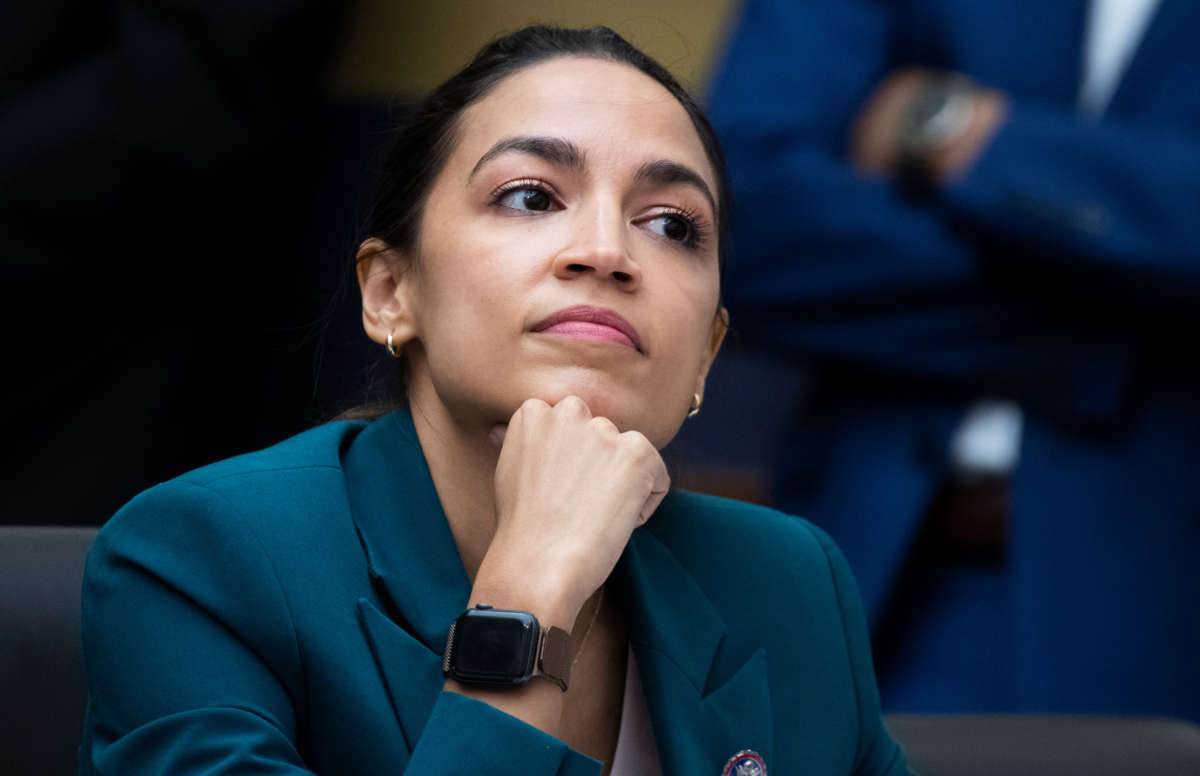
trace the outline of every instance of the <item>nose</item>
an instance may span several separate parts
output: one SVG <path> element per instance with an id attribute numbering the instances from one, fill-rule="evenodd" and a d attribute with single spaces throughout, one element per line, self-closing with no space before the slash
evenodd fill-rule
<path id="1" fill-rule="evenodd" d="M 555 257 L 553 270 L 556 277 L 567 280 L 593 275 L 598 279 L 612 279 L 622 291 L 633 291 L 639 286 L 642 278 L 641 269 L 628 253 L 626 243 L 625 224 L 620 211 L 610 212 L 598 207 L 581 218 L 569 245 Z"/>

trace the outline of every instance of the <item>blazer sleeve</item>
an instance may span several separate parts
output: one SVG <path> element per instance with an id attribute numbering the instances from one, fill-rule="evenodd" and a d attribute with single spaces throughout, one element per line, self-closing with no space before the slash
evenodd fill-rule
<path id="1" fill-rule="evenodd" d="M 865 613 L 856 583 L 846 560 L 831 538 L 822 529 L 806 522 L 824 552 L 834 584 L 854 680 L 858 710 L 859 733 L 854 772 L 857 776 L 901 776 L 910 773 L 902 750 L 885 728 L 870 649 L 870 638 Z"/>
<path id="2" fill-rule="evenodd" d="M 297 722 L 307 704 L 304 671 L 286 589 L 250 519 L 216 489 L 178 479 L 140 495 L 104 527 L 88 559 L 83 588 L 83 637 L 90 692 L 88 723 L 81 753 L 82 773 L 128 776 L 165 773 L 187 776 L 213 773 L 310 774 L 299 750 Z M 395 773 L 596 776 L 603 764 L 568 748 L 565 743 L 486 704 L 443 691 L 409 758 Z"/>
<path id="3" fill-rule="evenodd" d="M 258 540 L 221 496 L 204 487 L 176 480 L 139 495 L 105 526 L 88 558 L 83 586 L 83 639 L 89 686 L 88 725 L 81 754 L 82 773 L 135 776 L 154 773 L 193 774 L 248 772 L 280 775 L 309 773 L 297 749 L 297 703 L 303 703 L 303 680 L 296 638 L 282 588 Z"/>
<path id="4" fill-rule="evenodd" d="M 1092 404 L 1111 412 L 1111 396 L 1120 393 L 1133 354 L 1128 334 L 1099 316 L 1080 313 L 1075 295 L 1050 296 L 1042 283 L 1029 283 L 996 248 L 994 233 L 976 226 L 986 193 L 960 192 L 962 218 L 952 219 L 944 203 L 908 201 L 889 182 L 859 177 L 845 160 L 848 127 L 872 89 L 894 65 L 890 58 L 895 46 L 892 4 L 870 0 L 829 3 L 748 0 L 711 92 L 711 116 L 727 152 L 734 185 L 735 214 L 727 294 L 735 325 L 750 341 L 801 357 L 971 385 L 1018 395 L 1046 395 L 1050 403 L 1067 407 Z M 1007 144 L 1028 143 L 1018 136 L 1026 121 L 1018 114 Z"/>

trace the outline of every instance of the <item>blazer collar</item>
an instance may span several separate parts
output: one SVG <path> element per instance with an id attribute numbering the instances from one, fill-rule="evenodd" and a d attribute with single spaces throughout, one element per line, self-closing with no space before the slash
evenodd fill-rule
<path id="1" fill-rule="evenodd" d="M 426 689 L 422 707 L 431 706 L 441 685 L 440 660 L 449 626 L 469 601 L 470 584 L 443 512 L 409 414 L 398 410 L 367 425 L 342 454 L 354 522 L 366 555 L 370 575 L 384 612 L 359 601 L 359 614 L 392 695 L 410 692 L 409 701 L 393 698 L 402 725 L 413 740 L 423 725 L 425 711 L 414 709 L 411 694 L 415 684 Z M 694 577 L 664 542 L 644 526 L 635 531 L 609 583 L 629 615 L 631 637 L 665 773 L 718 773 L 728 758 L 741 749 L 754 749 L 771 764 L 771 716 L 765 651 L 737 652 L 727 644 L 725 621 Z M 661 518 L 686 531 L 688 513 L 674 493 L 665 499 L 652 521 Z M 423 650 L 403 636 L 404 631 L 425 646 Z"/>

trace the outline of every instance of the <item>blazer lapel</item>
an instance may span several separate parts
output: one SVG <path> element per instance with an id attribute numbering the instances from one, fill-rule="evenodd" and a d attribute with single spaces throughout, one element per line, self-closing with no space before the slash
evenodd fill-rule
<path id="1" fill-rule="evenodd" d="M 379 605 L 363 597 L 356 602 L 356 614 L 383 679 L 398 720 L 411 746 L 419 735 L 443 685 L 441 664 L 448 628 L 469 601 L 470 584 L 446 520 L 409 415 L 398 410 L 367 425 L 342 454 L 352 516 L 367 559 L 369 576 Z"/>
<path id="2" fill-rule="evenodd" d="M 690 574 L 663 543 L 645 528 L 639 528 L 633 535 L 612 578 L 630 616 L 631 643 L 635 653 L 664 773 L 710 774 L 718 776 L 727 760 L 738 751 L 749 749 L 761 754 L 770 769 L 772 753 L 772 715 L 768 688 L 767 655 L 762 649 L 745 654 L 727 653 L 726 627 L 722 618 Z"/>

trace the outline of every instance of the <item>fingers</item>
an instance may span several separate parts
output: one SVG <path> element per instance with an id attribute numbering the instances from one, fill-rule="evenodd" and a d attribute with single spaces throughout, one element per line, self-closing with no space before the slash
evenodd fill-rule
<path id="1" fill-rule="evenodd" d="M 517 423 L 520 417 L 539 417 L 552 411 L 563 416 L 591 418 L 591 412 L 587 405 L 580 397 L 573 395 L 568 395 L 552 406 L 539 398 L 527 398 L 516 410 L 507 425 L 511 426 Z"/>
<path id="2" fill-rule="evenodd" d="M 555 410 L 571 416 L 579 416 L 589 418 L 593 417 L 590 410 L 585 402 L 580 397 L 573 395 L 568 395 L 559 401 L 554 407 Z"/>
<path id="3" fill-rule="evenodd" d="M 661 454 L 646 437 L 639 432 L 631 431 L 622 434 L 631 448 L 631 455 L 635 457 L 637 465 L 647 478 L 647 488 L 648 494 L 638 514 L 637 525 L 642 525 L 649 519 L 669 491 L 670 485 L 670 477 Z"/>
<path id="4" fill-rule="evenodd" d="M 510 420 L 509 425 L 514 425 L 522 416 L 531 416 L 535 417 L 550 409 L 550 405 L 540 399 L 530 398 L 524 401 L 517 409 Z"/>
<path id="5" fill-rule="evenodd" d="M 539 427 L 547 418 L 560 418 L 570 420 L 595 420 L 586 404 L 579 396 L 569 395 L 553 406 L 538 398 L 527 398 L 516 410 L 507 424 L 497 424 L 490 429 L 489 436 L 493 442 L 502 447 L 505 440 L 510 434 L 515 436 L 531 428 Z M 608 425 L 616 430 L 609 420 Z"/>
<path id="6" fill-rule="evenodd" d="M 587 421 L 587 425 L 593 430 L 600 433 L 620 435 L 620 433 L 615 424 L 609 418 L 602 416 L 593 416 Z"/>
<path id="7" fill-rule="evenodd" d="M 525 400 L 517 409 L 510 418 L 507 424 L 501 441 L 511 439 L 515 441 L 521 439 L 529 426 L 536 426 L 540 417 L 551 408 L 547 403 L 538 399 L 532 398 Z M 494 435 L 498 427 L 494 426 L 489 433 Z"/>
<path id="8" fill-rule="evenodd" d="M 644 504 L 639 514 L 637 526 L 643 525 L 649 520 L 669 491 L 669 486 L 660 491 L 653 491 Z"/>
<path id="9" fill-rule="evenodd" d="M 501 467 L 506 459 L 525 458 L 529 451 L 543 451 L 527 461 L 538 461 L 536 468 L 556 472 L 552 480 L 575 483 L 574 488 L 589 476 L 586 472 L 597 474 L 603 460 L 616 467 L 601 477 L 610 493 L 614 494 L 623 489 L 632 500 L 628 515 L 635 520 L 634 527 L 646 523 L 670 489 L 670 476 L 660 453 L 643 433 L 633 430 L 622 432 L 610 418 L 592 415 L 584 399 L 570 394 L 552 406 L 541 399 L 526 399 L 515 412 L 507 425 L 498 424 L 490 430 L 490 437 L 502 447 Z M 571 497 L 579 498 L 579 491 L 574 490 Z M 507 448 L 525 449 L 524 454 Z M 571 464 L 577 453 L 583 456 Z M 614 488 L 620 481 L 627 485 Z M 544 497 L 553 498 L 548 492 Z"/>
<path id="10" fill-rule="evenodd" d="M 611 573 L 633 530 L 647 521 L 668 492 L 670 481 L 662 456 L 646 436 L 638 431 L 622 432 L 610 418 L 594 415 L 580 397 L 567 396 L 552 406 L 535 398 L 522 403 L 506 425 L 497 423 L 488 432 L 502 443 L 495 476 L 496 533 L 487 555 L 493 569 L 536 568 L 544 583 L 540 588 L 563 594 L 573 617 L 578 607 Z"/>

